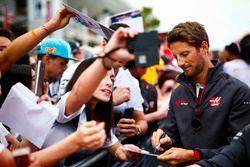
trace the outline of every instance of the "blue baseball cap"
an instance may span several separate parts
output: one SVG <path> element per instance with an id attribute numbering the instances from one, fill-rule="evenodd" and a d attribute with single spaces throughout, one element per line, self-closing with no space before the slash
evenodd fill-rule
<path id="1" fill-rule="evenodd" d="M 50 38 L 43 40 L 40 45 L 38 50 L 37 54 L 47 54 L 60 57 L 63 58 L 71 60 L 78 61 L 78 60 L 72 57 L 71 52 L 71 48 L 68 42 L 65 41 L 61 39 L 55 38 Z"/>

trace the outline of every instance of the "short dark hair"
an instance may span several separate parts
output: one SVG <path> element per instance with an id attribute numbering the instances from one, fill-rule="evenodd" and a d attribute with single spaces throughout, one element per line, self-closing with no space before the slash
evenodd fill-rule
<path id="1" fill-rule="evenodd" d="M 0 28 L 0 36 L 5 37 L 12 41 L 12 39 L 13 41 L 15 37 L 14 36 L 13 32 L 9 30 L 4 28 Z"/>
<path id="2" fill-rule="evenodd" d="M 170 45 L 174 42 L 175 42 L 179 41 L 188 43 L 190 45 L 196 47 L 194 48 L 199 48 L 204 40 L 205 41 L 208 43 L 208 47 L 209 45 L 209 39 L 206 31 L 203 25 L 197 22 L 184 22 L 186 23 L 181 23 L 177 25 L 169 32 L 167 37 L 168 45 Z"/>
<path id="3" fill-rule="evenodd" d="M 240 49 L 241 51 L 239 44 L 238 44 L 234 42 L 233 41 L 230 45 L 226 45 L 225 48 L 225 50 L 229 52 L 231 54 L 238 56 L 240 55 Z"/>

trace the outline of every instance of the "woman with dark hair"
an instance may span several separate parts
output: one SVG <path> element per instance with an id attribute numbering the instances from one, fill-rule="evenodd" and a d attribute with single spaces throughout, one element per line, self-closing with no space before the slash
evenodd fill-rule
<path id="1" fill-rule="evenodd" d="M 132 159 L 132 156 L 128 154 L 125 150 L 123 150 L 120 143 L 112 132 L 111 128 L 114 127 L 113 118 L 112 90 L 114 81 L 114 69 L 108 70 L 106 75 L 100 82 L 93 94 L 86 103 L 82 106 L 80 110 L 72 114 L 66 111 L 64 113 L 60 112 L 58 120 L 61 123 L 56 123 L 51 132 L 49 136 L 45 142 L 45 147 L 49 146 L 55 141 L 53 136 L 59 136 L 64 137 L 65 133 L 72 133 L 72 130 L 77 128 L 79 125 L 83 124 L 87 121 L 94 120 L 98 122 L 102 122 L 105 126 L 106 140 L 104 147 L 108 147 L 109 151 L 117 158 L 124 160 L 128 160 Z M 58 108 L 59 106 L 60 111 L 64 110 L 66 103 L 67 98 L 73 89 L 82 73 L 92 64 L 99 58 L 93 57 L 95 58 L 90 58 L 83 61 L 79 64 L 71 79 L 68 84 L 66 88 L 66 93 L 58 103 Z M 133 149 L 139 150 L 139 148 L 132 145 L 125 145 Z M 80 154 L 88 154 L 88 150 L 82 149 Z M 87 80 L 83 82 L 91 82 Z"/>
<path id="2" fill-rule="evenodd" d="M 98 121 L 99 122 L 105 122 L 105 129 L 107 136 L 108 139 L 110 139 L 110 128 L 114 126 L 113 123 L 113 110 L 112 97 L 112 93 L 110 99 L 108 100 L 103 101 L 94 95 L 96 94 L 94 93 L 90 100 L 84 105 L 86 105 L 86 109 L 87 121 L 94 120 Z M 85 60 L 79 64 L 71 79 L 67 85 L 66 89 L 66 93 L 67 92 L 71 91 L 75 83 L 83 71 L 84 71 L 97 59 L 95 56 L 94 58 L 90 58 Z M 110 73 L 110 78 L 113 83 L 114 81 L 114 79 L 113 70 L 111 70 L 107 73 Z M 95 107 L 93 107 L 93 103 L 97 103 L 95 105 Z"/>

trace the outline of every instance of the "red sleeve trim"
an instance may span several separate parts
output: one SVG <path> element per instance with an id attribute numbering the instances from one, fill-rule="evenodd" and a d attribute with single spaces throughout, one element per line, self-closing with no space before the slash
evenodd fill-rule
<path id="1" fill-rule="evenodd" d="M 193 150 L 193 154 L 192 161 L 197 161 L 201 160 L 199 152 L 197 150 Z"/>

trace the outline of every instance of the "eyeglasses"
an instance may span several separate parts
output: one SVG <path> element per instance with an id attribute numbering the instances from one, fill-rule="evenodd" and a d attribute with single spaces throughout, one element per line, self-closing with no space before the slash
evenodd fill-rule
<path id="1" fill-rule="evenodd" d="M 196 105 L 195 109 L 193 113 L 192 124 L 192 126 L 195 132 L 196 130 L 196 132 L 199 131 L 201 128 L 201 122 L 200 118 L 204 110 L 201 105 Z"/>

